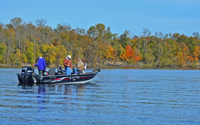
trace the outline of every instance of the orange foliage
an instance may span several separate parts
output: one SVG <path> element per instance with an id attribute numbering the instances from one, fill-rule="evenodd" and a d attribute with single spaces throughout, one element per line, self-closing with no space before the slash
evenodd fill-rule
<path id="1" fill-rule="evenodd" d="M 200 54 L 200 50 L 199 46 L 195 46 L 193 51 L 193 55 L 194 57 L 198 57 Z"/>
<path id="2" fill-rule="evenodd" d="M 56 46 L 61 45 L 63 43 L 54 41 L 53 44 Z"/>
<path id="3" fill-rule="evenodd" d="M 195 46 L 192 54 L 193 54 L 193 56 L 189 56 L 189 61 L 193 62 L 193 61 L 197 62 L 199 59 L 198 58 L 200 55 L 200 50 L 199 46 Z"/>
<path id="4" fill-rule="evenodd" d="M 133 39 L 133 41 L 136 41 L 138 39 Z"/>
<path id="5" fill-rule="evenodd" d="M 114 50 L 114 49 L 111 45 L 110 47 L 109 45 L 107 54 L 108 58 L 112 59 L 116 59 L 115 54 L 116 54 L 116 50 Z"/>
<path id="6" fill-rule="evenodd" d="M 193 59 L 197 62 L 199 59 L 196 57 Z"/>
<path id="7" fill-rule="evenodd" d="M 130 61 L 128 60 L 137 61 L 142 60 L 142 59 L 138 52 L 133 50 L 133 48 L 132 50 L 130 46 L 127 46 L 124 53 L 120 55 L 120 58 L 125 61 Z"/>
<path id="8" fill-rule="evenodd" d="M 136 42 L 137 39 L 134 39 L 131 41 Z"/>
<path id="9" fill-rule="evenodd" d="M 194 60 L 195 59 L 191 56 L 189 56 L 189 61 L 193 62 Z"/>
<path id="10" fill-rule="evenodd" d="M 182 52 L 182 58 L 185 63 L 189 57 L 188 54 L 189 56 L 189 51 L 188 47 L 185 43 L 181 43 L 181 47 L 183 51 Z"/>

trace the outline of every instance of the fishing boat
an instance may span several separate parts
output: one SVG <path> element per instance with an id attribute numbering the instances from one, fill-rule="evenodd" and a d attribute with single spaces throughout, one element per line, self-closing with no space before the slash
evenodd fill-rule
<path id="1" fill-rule="evenodd" d="M 79 70 L 78 74 L 73 74 L 73 73 L 70 75 L 66 75 L 64 70 L 62 70 L 61 66 L 58 67 L 56 72 L 56 68 L 52 67 L 53 68 L 50 68 L 48 72 L 46 72 L 44 76 L 40 76 L 40 75 L 35 73 L 34 70 L 35 69 L 28 66 L 23 66 L 25 67 L 22 67 L 21 73 L 17 73 L 18 78 L 19 82 L 19 85 L 32 85 L 49 84 L 83 84 L 88 83 L 93 80 L 93 79 L 100 71 L 100 69 L 95 69 L 89 72 L 80 72 Z"/>

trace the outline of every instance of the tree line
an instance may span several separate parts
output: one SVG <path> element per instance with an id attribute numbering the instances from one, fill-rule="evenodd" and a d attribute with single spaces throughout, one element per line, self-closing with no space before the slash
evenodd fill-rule
<path id="1" fill-rule="evenodd" d="M 128 30 L 124 31 L 124 33 L 120 35 L 115 33 L 112 33 L 110 27 L 107 27 L 103 24 L 99 23 L 94 26 L 90 26 L 88 30 L 86 31 L 80 28 L 72 29 L 69 25 L 65 24 L 58 24 L 57 28 L 53 29 L 49 26 L 46 25 L 47 21 L 42 19 L 35 20 L 35 23 L 22 21 L 22 18 L 16 17 L 11 19 L 9 24 L 0 23 L 0 64 L 22 65 L 23 64 L 33 64 L 37 61 L 37 57 L 40 56 L 44 57 L 46 61 L 49 65 L 62 65 L 64 58 L 68 55 L 72 55 L 72 62 L 75 63 L 78 57 L 85 60 L 88 64 L 93 65 L 97 65 L 102 64 L 106 61 L 115 62 L 120 61 L 129 64 L 137 65 L 142 64 L 146 66 L 181 66 L 196 66 L 200 57 L 200 37 L 198 32 L 194 32 L 191 36 L 187 36 L 183 34 L 175 33 L 164 34 L 160 32 L 156 32 L 155 35 L 152 35 L 150 30 L 144 28 L 142 33 L 138 36 L 132 36 Z"/>

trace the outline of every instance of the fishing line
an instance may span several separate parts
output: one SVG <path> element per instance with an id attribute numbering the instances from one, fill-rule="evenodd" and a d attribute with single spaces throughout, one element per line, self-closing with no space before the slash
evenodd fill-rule
<path id="1" fill-rule="evenodd" d="M 95 81 L 96 83 L 100 83 L 99 82 L 93 79 L 93 81 Z"/>
<path id="2" fill-rule="evenodd" d="M 106 80 L 99 75 L 97 74 L 99 77 L 106 81 L 110 83 L 113 83 L 111 82 L 107 80 Z"/>

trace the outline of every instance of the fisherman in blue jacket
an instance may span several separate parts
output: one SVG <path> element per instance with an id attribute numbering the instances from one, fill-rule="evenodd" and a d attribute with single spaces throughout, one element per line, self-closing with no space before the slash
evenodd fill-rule
<path id="1" fill-rule="evenodd" d="M 38 60 L 37 64 L 33 65 L 34 66 L 38 66 L 38 71 L 40 76 L 43 76 L 47 65 L 45 59 L 39 56 L 38 55 Z"/>

